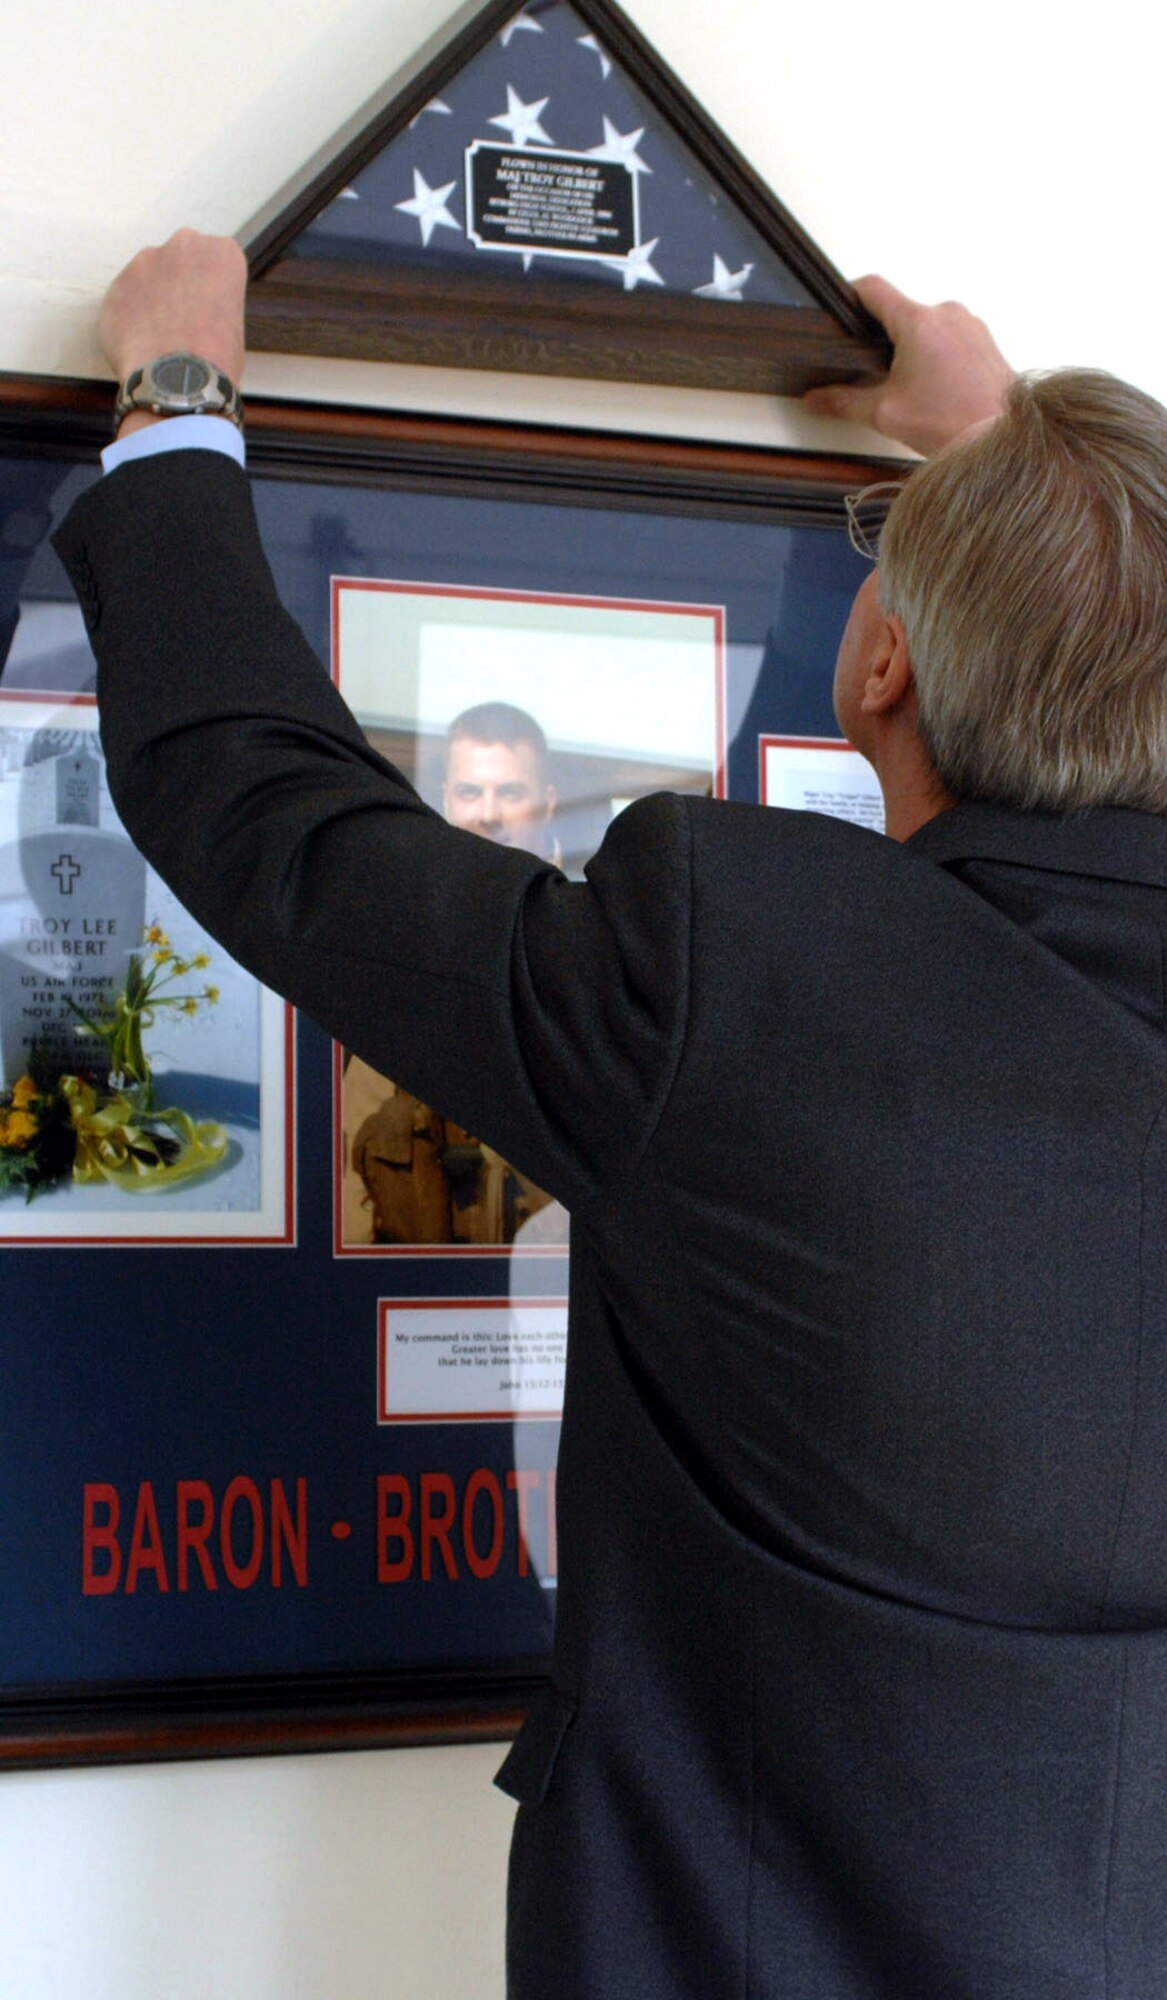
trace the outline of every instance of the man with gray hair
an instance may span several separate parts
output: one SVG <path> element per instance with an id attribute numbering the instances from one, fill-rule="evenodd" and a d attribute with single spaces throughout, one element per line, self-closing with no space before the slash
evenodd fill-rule
<path id="1" fill-rule="evenodd" d="M 1012 382 L 999 421 L 946 451 L 909 480 L 891 508 L 879 545 L 878 602 L 901 629 L 917 700 L 921 749 L 948 801 L 980 799 L 1023 811 L 1076 812 L 1103 805 L 1167 813 L 1167 489 L 1164 484 L 1164 414 L 1155 401 L 1111 376 L 1082 369 Z"/>
<path id="2" fill-rule="evenodd" d="M 955 306 L 926 310 L 872 280 L 861 289 L 896 344 L 885 384 L 815 393 L 815 408 L 864 417 L 938 457 L 906 483 L 840 646 L 835 695 L 841 724 L 879 772 L 891 838 L 820 816 L 660 794 L 621 814 L 579 884 L 541 857 L 462 837 L 371 752 L 270 585 L 241 472 L 195 418 L 197 450 L 114 447 L 123 463 L 78 502 L 59 538 L 98 650 L 110 781 L 128 829 L 210 931 L 347 1045 L 485 1134 L 572 1210 L 572 1311 L 558 1490 L 560 1582 L 553 1674 L 499 1775 L 519 1803 L 509 1884 L 509 1991 L 515 2000 L 1143 2000 L 1167 1992 L 1167 811 L 1162 792 L 1167 415 L 1132 390 L 1076 373 L 1017 384 L 983 326 Z M 131 382 L 155 353 L 190 348 L 236 380 L 242 364 L 243 265 L 234 247 L 183 234 L 122 273 L 103 317 L 109 359 Z"/>

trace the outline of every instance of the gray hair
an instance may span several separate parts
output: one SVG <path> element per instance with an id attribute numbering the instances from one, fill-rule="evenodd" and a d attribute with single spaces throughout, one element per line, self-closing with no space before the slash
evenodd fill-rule
<path id="1" fill-rule="evenodd" d="M 1167 411 L 1150 397 L 1101 371 L 1069 370 L 1014 381 L 1003 416 L 982 434 L 952 446 L 914 473 L 888 516 L 880 542 L 879 595 L 883 610 L 902 619 L 916 679 L 921 736 L 941 781 L 955 797 L 1061 812 L 1112 804 L 1167 814 Z"/>

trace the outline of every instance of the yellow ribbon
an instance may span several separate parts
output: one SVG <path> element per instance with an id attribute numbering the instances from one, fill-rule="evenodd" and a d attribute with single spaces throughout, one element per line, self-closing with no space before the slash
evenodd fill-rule
<path id="1" fill-rule="evenodd" d="M 100 1097 L 95 1087 L 74 1076 L 63 1076 L 60 1087 L 68 1104 L 76 1140 L 73 1179 L 83 1185 L 103 1181 L 133 1192 L 147 1192 L 203 1174 L 223 1158 L 229 1141 L 222 1127 L 212 1121 L 197 1123 L 176 1107 L 150 1113 L 146 1124 L 124 1092 Z"/>

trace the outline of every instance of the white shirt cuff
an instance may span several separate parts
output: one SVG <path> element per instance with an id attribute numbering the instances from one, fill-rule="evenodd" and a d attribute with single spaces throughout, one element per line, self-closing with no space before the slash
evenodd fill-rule
<path id="1" fill-rule="evenodd" d="M 138 430 L 104 448 L 101 454 L 103 470 L 107 474 L 127 463 L 179 449 L 211 449 L 233 459 L 243 468 L 246 463 L 244 439 L 238 427 L 228 419 L 207 415 L 193 415 L 166 419 Z"/>

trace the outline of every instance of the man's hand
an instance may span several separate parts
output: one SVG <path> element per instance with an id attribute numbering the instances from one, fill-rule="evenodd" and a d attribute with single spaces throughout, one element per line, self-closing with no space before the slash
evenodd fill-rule
<path id="1" fill-rule="evenodd" d="M 247 279 L 246 258 L 234 239 L 208 236 L 181 228 L 161 247 L 142 250 L 122 271 L 109 288 L 100 315 L 99 333 L 103 349 L 120 382 L 133 370 L 168 352 L 187 350 L 203 356 L 238 385 L 244 364 L 244 303 Z M 146 414 L 131 413 L 122 432 L 155 419 Z"/>
<path id="2" fill-rule="evenodd" d="M 810 390 L 803 401 L 815 413 L 867 424 L 929 456 L 974 426 L 999 416 L 1014 372 L 999 351 L 986 325 L 962 306 L 952 302 L 928 308 L 911 300 L 882 278 L 871 276 L 858 281 L 854 287 L 863 304 L 884 326 L 895 348 L 891 369 L 884 381 L 868 386 L 833 385 Z"/>

